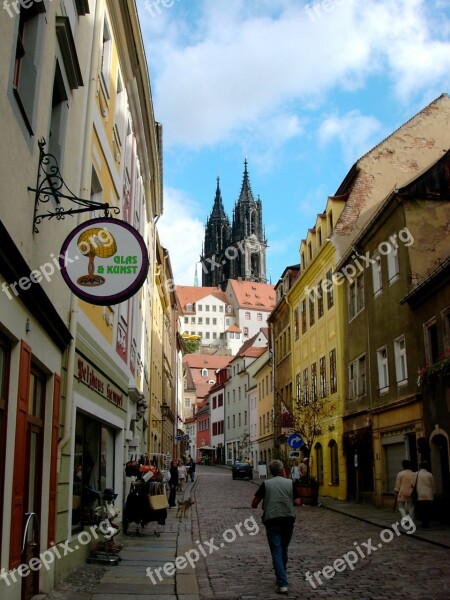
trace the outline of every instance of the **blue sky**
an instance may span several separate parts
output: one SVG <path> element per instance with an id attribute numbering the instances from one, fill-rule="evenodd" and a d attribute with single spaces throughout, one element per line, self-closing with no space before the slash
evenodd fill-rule
<path id="1" fill-rule="evenodd" d="M 158 225 L 163 245 L 169 249 L 176 285 L 193 285 L 195 265 L 200 255 L 206 219 L 212 208 L 218 175 L 225 209 L 230 214 L 240 191 L 246 156 L 254 196 L 260 195 L 268 243 L 267 258 L 268 277 L 275 284 L 286 266 L 299 262 L 299 243 L 325 206 L 327 196 L 333 195 L 353 163 L 361 156 L 440 94 L 450 92 L 450 0 L 263 0 L 137 0 L 146 51 L 156 119 L 163 124 L 164 148 L 164 214 Z"/>

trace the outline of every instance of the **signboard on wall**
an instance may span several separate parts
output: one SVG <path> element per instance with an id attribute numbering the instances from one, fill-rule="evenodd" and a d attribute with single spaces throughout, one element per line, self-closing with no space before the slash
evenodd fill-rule
<path id="1" fill-rule="evenodd" d="M 75 228 L 66 239 L 62 246 L 59 259 L 62 275 L 66 283 L 75 295 L 89 303 L 103 306 L 117 304 L 133 296 L 143 284 L 147 275 L 149 264 L 148 253 L 144 240 L 138 231 L 126 222 L 110 218 L 100 218 L 87 221 Z"/>

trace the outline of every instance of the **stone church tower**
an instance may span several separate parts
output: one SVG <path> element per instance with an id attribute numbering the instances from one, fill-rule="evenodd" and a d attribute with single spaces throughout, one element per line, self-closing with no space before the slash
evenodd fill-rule
<path id="1" fill-rule="evenodd" d="M 238 279 L 266 283 L 266 259 L 265 255 L 267 246 L 262 221 L 262 204 L 259 198 L 255 201 L 252 192 L 247 167 L 247 160 L 245 160 L 243 180 L 240 195 L 233 210 L 232 225 L 224 210 L 218 178 L 215 198 L 212 211 L 206 223 L 204 244 L 201 258 L 202 266 L 202 286 L 220 286 L 224 289 L 228 279 Z"/>

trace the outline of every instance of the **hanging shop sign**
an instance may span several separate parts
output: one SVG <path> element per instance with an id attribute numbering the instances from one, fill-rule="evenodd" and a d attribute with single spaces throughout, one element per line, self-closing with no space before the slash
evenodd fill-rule
<path id="1" fill-rule="evenodd" d="M 148 253 L 144 240 L 138 231 L 126 222 L 117 219 L 99 218 L 90 220 L 75 228 L 66 239 L 62 246 L 59 259 L 63 278 L 68 286 L 76 296 L 92 304 L 105 306 L 119 303 L 133 296 L 144 283 L 149 267 Z"/>

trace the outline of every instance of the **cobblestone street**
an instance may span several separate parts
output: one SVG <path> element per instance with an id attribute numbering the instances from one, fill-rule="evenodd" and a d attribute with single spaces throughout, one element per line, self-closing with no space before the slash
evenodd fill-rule
<path id="1" fill-rule="evenodd" d="M 309 600 L 321 598 L 336 598 L 342 600 L 379 600 L 396 599 L 444 600 L 449 598 L 449 551 L 406 535 L 397 536 L 392 529 L 392 534 L 383 529 L 322 508 L 302 506 L 297 509 L 297 517 L 293 539 L 291 543 L 288 569 L 290 598 Z M 193 522 L 193 540 L 200 539 L 208 554 L 196 568 L 201 600 L 245 600 L 279 598 L 276 589 L 270 554 L 261 520 L 261 508 L 254 510 L 249 507 L 256 488 L 255 482 L 239 480 L 233 481 L 229 470 L 215 467 L 200 468 L 198 483 L 195 487 L 196 507 L 200 538 Z M 341 571 L 328 580 L 320 574 L 321 586 L 313 574 L 350 552 L 348 562 L 355 562 L 352 571 L 345 561 Z M 400 520 L 398 513 L 392 513 L 392 525 Z M 309 570 L 315 589 L 304 577 Z M 252 535 L 256 529 L 253 518 L 259 526 L 259 533 Z M 216 549 L 204 542 L 212 539 Z M 236 533 L 239 522 L 242 535 Z"/>

